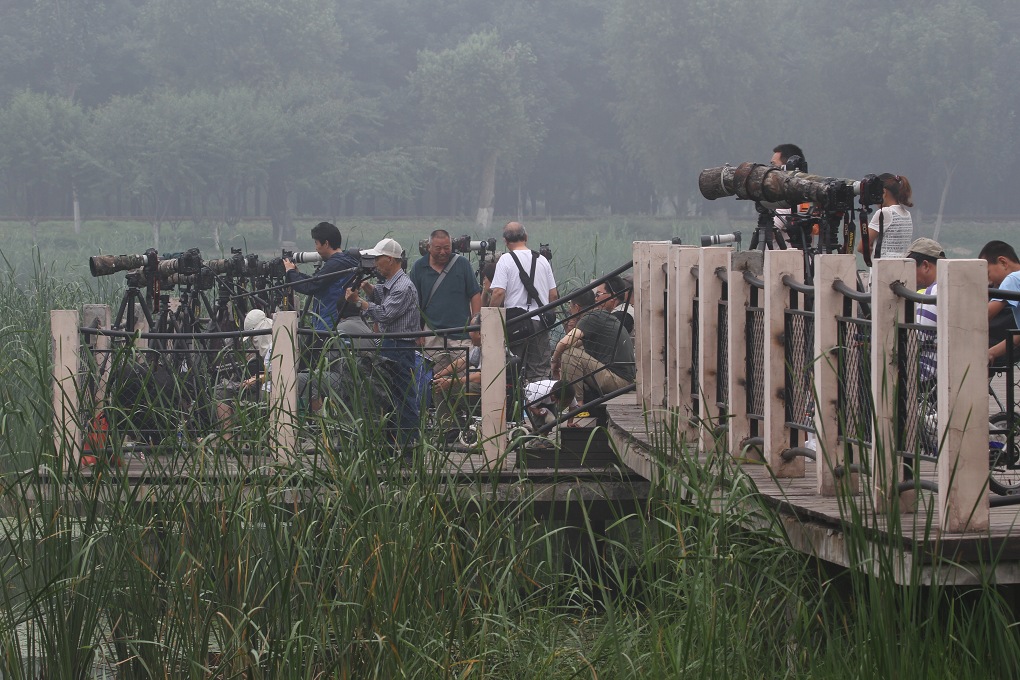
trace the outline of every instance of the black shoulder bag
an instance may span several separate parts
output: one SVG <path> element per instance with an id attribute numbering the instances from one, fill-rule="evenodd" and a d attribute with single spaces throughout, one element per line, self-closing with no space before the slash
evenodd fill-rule
<path id="1" fill-rule="evenodd" d="M 536 271 L 539 254 L 534 251 L 530 251 L 532 255 L 532 261 L 530 271 L 530 275 L 526 274 L 519 260 L 511 249 L 510 253 L 519 271 L 520 280 L 525 287 L 528 293 L 528 297 L 527 301 L 529 304 L 533 300 L 540 306 L 542 306 L 541 299 L 534 285 L 534 276 Z M 541 314 L 539 318 L 546 330 L 551 329 L 558 324 L 555 311 L 548 311 Z"/>

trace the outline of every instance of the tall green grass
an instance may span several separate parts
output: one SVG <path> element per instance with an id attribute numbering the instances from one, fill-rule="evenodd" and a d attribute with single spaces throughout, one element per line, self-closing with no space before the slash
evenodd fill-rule
<path id="1" fill-rule="evenodd" d="M 32 277 L 0 279 L 0 297 L 9 316 L 0 362 L 2 385 L 0 520 L 0 676 L 15 678 L 57 677 L 318 678 L 590 678 L 1015 677 L 1020 670 L 1020 648 L 1012 603 L 988 580 L 963 589 L 940 585 L 896 585 L 889 575 L 903 548 L 895 533 L 877 543 L 868 527 L 846 533 L 856 563 L 880 568 L 843 570 L 816 562 L 793 549 L 775 512 L 761 501 L 752 482 L 725 455 L 695 461 L 675 434 L 666 431 L 656 444 L 658 474 L 646 498 L 614 506 L 607 519 L 580 501 L 571 504 L 570 524 L 543 516 L 522 479 L 514 502 L 493 496 L 500 479 L 487 473 L 454 485 L 441 471 L 446 455 L 424 440 L 411 467 L 389 456 L 377 418 L 367 417 L 360 404 L 326 403 L 315 450 L 283 463 L 261 454 L 273 443 L 263 415 L 240 410 L 238 433 L 232 440 L 204 436 L 149 457 L 145 479 L 132 478 L 107 459 L 88 469 L 71 469 L 52 444 L 47 311 L 78 306 L 91 292 L 40 267 Z"/>

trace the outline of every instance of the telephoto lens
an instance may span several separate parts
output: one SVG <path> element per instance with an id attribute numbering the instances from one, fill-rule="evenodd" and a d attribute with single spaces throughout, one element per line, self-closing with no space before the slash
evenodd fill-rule
<path id="1" fill-rule="evenodd" d="M 701 235 L 701 246 L 710 246 L 741 242 L 741 232 L 737 231 L 727 234 Z"/>
<path id="2" fill-rule="evenodd" d="M 90 257 L 89 262 L 90 272 L 93 277 L 97 277 L 111 275 L 121 271 L 125 271 L 139 268 L 145 265 L 148 255 L 142 254 L 140 255 L 103 255 Z"/>
<path id="3" fill-rule="evenodd" d="M 787 208 L 803 203 L 814 203 L 827 209 L 835 209 L 852 205 L 854 197 L 864 188 L 868 195 L 864 196 L 864 204 L 873 204 L 881 201 L 875 201 L 866 178 L 862 181 L 818 176 L 784 170 L 775 166 L 747 162 L 735 167 L 728 165 L 704 170 L 699 174 L 698 183 L 701 194 L 708 200 L 731 196 L 763 203 L 774 204 L 770 207 Z"/>
<path id="4" fill-rule="evenodd" d="M 321 255 L 315 251 L 308 251 L 304 252 L 297 252 L 291 253 L 291 258 L 294 263 L 315 263 L 323 261 Z"/>

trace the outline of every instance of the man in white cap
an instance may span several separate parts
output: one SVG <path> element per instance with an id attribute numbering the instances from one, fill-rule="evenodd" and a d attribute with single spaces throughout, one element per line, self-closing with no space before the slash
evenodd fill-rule
<path id="1" fill-rule="evenodd" d="M 396 368 L 392 388 L 398 417 L 397 444 L 403 446 L 415 441 L 419 421 L 417 384 L 415 367 L 416 335 L 421 329 L 418 295 L 414 285 L 402 268 L 403 248 L 393 238 L 386 238 L 361 255 L 375 258 L 375 268 L 385 280 L 376 286 L 364 281 L 359 288 L 365 293 L 366 299 L 359 298 L 359 289 L 350 289 L 346 295 L 347 302 L 358 307 L 363 315 L 378 324 L 379 332 L 393 335 L 382 340 L 380 355 L 393 361 Z M 398 337 L 404 333 L 410 337 Z"/>

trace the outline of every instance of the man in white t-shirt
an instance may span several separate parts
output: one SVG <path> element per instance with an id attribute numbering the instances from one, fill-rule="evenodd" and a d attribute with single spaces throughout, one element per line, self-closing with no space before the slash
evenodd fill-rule
<path id="1" fill-rule="evenodd" d="M 529 249 L 527 243 L 527 233 L 523 225 L 517 222 L 510 222 L 504 227 L 503 237 L 507 250 L 498 261 L 490 289 L 491 293 L 490 306 L 534 310 L 558 299 L 558 292 L 550 263 L 545 257 Z M 533 332 L 528 339 L 510 344 L 509 350 L 521 359 L 524 379 L 530 381 L 548 377 L 550 373 L 551 346 L 549 333 L 540 319 L 536 317 L 531 321 Z M 531 277 L 532 265 L 535 258 L 533 283 L 538 299 L 530 295 L 523 279 Z"/>

